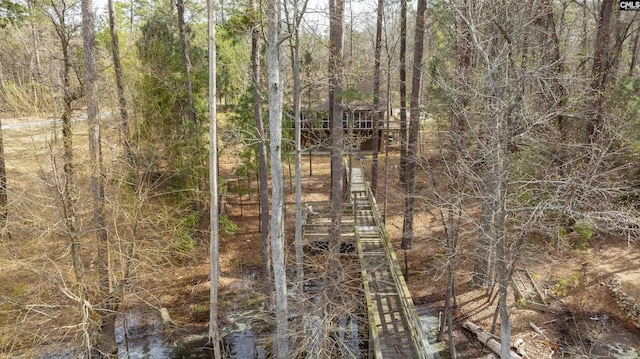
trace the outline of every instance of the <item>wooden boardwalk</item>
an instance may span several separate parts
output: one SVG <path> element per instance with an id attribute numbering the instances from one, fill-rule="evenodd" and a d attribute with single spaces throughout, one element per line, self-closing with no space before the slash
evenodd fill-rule
<path id="1" fill-rule="evenodd" d="M 434 353 L 429 345 L 409 292 L 399 267 L 396 256 L 379 214 L 375 200 L 360 168 L 353 168 L 350 177 L 350 201 L 354 208 L 354 220 L 356 227 L 356 239 L 361 266 L 369 319 L 370 352 L 374 358 L 434 358 Z"/>
<path id="2" fill-rule="evenodd" d="M 391 243 L 382 223 L 375 200 L 360 168 L 353 168 L 349 177 L 349 202 L 343 206 L 340 253 L 358 259 L 361 273 L 366 307 L 364 322 L 368 324 L 367 338 L 369 351 L 367 358 L 393 358 L 411 359 L 434 358 L 434 353 L 428 342 L 407 287 L 402 275 Z M 307 205 L 307 219 L 303 229 L 303 241 L 307 252 L 328 249 L 328 236 L 330 228 L 330 203 L 312 203 Z"/>

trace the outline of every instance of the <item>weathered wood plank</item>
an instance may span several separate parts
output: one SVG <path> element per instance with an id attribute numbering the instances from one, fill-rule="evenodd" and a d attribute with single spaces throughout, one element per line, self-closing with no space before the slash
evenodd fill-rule
<path id="1" fill-rule="evenodd" d="M 379 250 L 383 248 L 387 255 L 386 266 L 372 261 L 373 256 L 361 257 L 363 267 L 367 266 L 367 260 L 373 272 L 383 268 L 384 276 L 371 278 L 368 288 L 372 290 L 373 286 L 386 288 L 391 283 L 398 302 L 389 302 L 390 297 L 386 296 L 386 309 L 393 318 L 391 332 L 379 336 L 381 341 L 393 338 L 393 346 L 382 345 L 384 358 L 431 358 L 434 354 L 427 341 L 405 282 L 399 267 L 396 256 L 388 236 L 385 230 L 374 198 L 362 172 L 360 168 L 352 173 L 352 188 L 354 188 L 353 182 L 360 181 L 365 185 L 367 198 L 371 209 L 366 211 L 367 217 L 372 217 L 374 223 L 379 229 L 376 234 L 381 239 L 375 244 Z M 352 196 L 354 204 L 354 216 L 357 220 L 359 215 L 365 215 L 364 211 L 358 211 L 358 201 L 362 198 L 359 192 L 356 196 Z M 402 343 L 402 350 L 398 350 L 397 343 Z M 363 233 L 360 233 L 359 242 L 363 241 Z M 402 320 L 396 320 L 395 315 L 399 315 Z M 404 353 L 410 347 L 411 353 Z M 373 298 L 380 298 L 380 295 Z M 391 316 L 386 318 L 391 320 Z M 368 296 L 372 294 L 367 292 Z M 381 312 L 376 314 L 380 316 Z"/>

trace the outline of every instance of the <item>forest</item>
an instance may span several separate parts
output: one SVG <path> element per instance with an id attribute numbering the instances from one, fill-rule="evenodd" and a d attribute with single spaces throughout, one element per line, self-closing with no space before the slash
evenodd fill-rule
<path id="1" fill-rule="evenodd" d="M 368 206 L 392 264 L 378 270 L 396 271 L 404 310 L 422 320 L 416 341 L 438 354 L 415 353 L 415 358 L 640 358 L 640 93 L 639 63 L 640 12 L 634 1 L 592 0 L 328 0 L 136 0 L 0 0 L 0 358 L 380 358 L 377 327 L 371 318 L 370 284 L 359 235 L 370 229 L 358 224 L 354 173 L 363 173 Z M 327 215 L 322 240 L 310 243 L 304 232 L 319 214 Z M 346 225 L 355 241 L 345 247 Z"/>

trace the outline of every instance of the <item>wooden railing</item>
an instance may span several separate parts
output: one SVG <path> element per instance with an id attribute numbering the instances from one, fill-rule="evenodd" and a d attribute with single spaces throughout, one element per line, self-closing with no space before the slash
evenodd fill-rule
<path id="1" fill-rule="evenodd" d="M 395 284 L 398 289 L 402 307 L 403 314 L 407 321 L 407 324 L 410 328 L 413 343 L 418 352 L 419 359 L 433 359 L 435 353 L 429 344 L 421 322 L 416 310 L 409 291 L 403 276 L 389 236 L 386 230 L 377 206 L 377 202 L 370 187 L 367 183 L 364 167 L 361 162 L 363 180 L 367 191 L 367 196 L 371 203 L 371 210 L 380 234 L 384 240 L 387 255 L 390 259 L 391 271 Z"/>
<path id="2" fill-rule="evenodd" d="M 382 358 L 382 351 L 380 345 L 378 332 L 374 318 L 375 316 L 374 305 L 369 295 L 365 295 L 369 328 L 369 357 L 374 358 Z M 370 292 L 369 284 L 364 266 L 365 260 L 364 261 L 363 249 L 359 237 L 359 231 L 356 226 L 356 241 L 358 249 L 359 259 L 362 264 L 361 274 L 363 279 L 363 287 L 364 293 L 369 294 Z"/>

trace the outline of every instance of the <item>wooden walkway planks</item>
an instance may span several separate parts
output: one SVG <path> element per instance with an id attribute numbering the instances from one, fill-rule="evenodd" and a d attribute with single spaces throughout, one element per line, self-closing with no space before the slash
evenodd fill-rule
<path id="1" fill-rule="evenodd" d="M 375 201 L 361 168 L 353 168 L 349 177 L 349 202 L 343 205 L 340 250 L 341 255 L 358 256 L 366 306 L 369 331 L 367 335 L 361 332 L 361 341 L 369 343 L 369 358 L 386 359 L 430 359 L 434 357 L 434 353 L 428 343 L 399 266 L 389 238 L 383 225 Z M 329 249 L 331 203 L 326 202 L 308 203 L 303 228 L 303 249 L 311 261 L 315 253 L 321 253 Z M 319 272 L 312 276 L 305 269 L 305 291 L 315 299 L 314 304 L 318 310 L 319 302 L 324 285 Z M 310 320 L 319 321 L 318 316 L 322 314 L 318 311 Z M 313 279 L 316 275 L 320 275 L 317 281 Z"/>
<path id="2" fill-rule="evenodd" d="M 350 177 L 350 198 L 354 213 L 358 254 L 360 258 L 369 318 L 370 334 L 370 351 L 374 358 L 433 358 L 434 353 L 429 345 L 399 267 L 391 244 L 379 216 L 375 201 L 367 185 L 361 168 L 353 168 Z"/>

